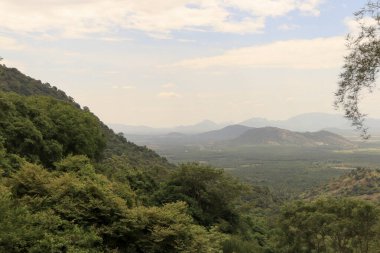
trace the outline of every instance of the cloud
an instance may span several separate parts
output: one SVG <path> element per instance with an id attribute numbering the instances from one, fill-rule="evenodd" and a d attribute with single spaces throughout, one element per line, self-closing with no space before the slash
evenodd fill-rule
<path id="1" fill-rule="evenodd" d="M 0 36 L 0 48 L 4 50 L 21 50 L 25 49 L 25 46 L 15 40 L 15 39 L 7 37 Z"/>
<path id="2" fill-rule="evenodd" d="M 123 86 L 120 88 L 127 90 L 132 90 L 137 88 L 134 86 L 126 85 L 128 86 Z"/>
<path id="3" fill-rule="evenodd" d="M 157 96 L 161 98 L 180 98 L 181 96 L 180 94 L 173 92 L 160 92 Z"/>
<path id="4" fill-rule="evenodd" d="M 239 67 L 262 68 L 280 68 L 303 69 L 320 69 L 340 67 L 342 63 L 345 52 L 345 41 L 344 37 L 332 37 L 328 38 L 319 38 L 307 40 L 295 40 L 279 41 L 268 44 L 241 48 L 227 51 L 220 55 L 215 56 L 198 58 L 185 60 L 171 65 L 171 67 L 199 68 L 222 67 Z"/>
<path id="5" fill-rule="evenodd" d="M 176 84 L 172 83 L 167 83 L 165 84 L 164 84 L 160 87 L 167 89 L 176 87 Z"/>
<path id="6" fill-rule="evenodd" d="M 186 39 L 177 39 L 177 41 L 184 43 L 192 43 L 196 42 L 196 40 Z"/>
<path id="7" fill-rule="evenodd" d="M 280 17 L 295 11 L 308 15 L 318 15 L 322 0 L 187 0 L 162 0 L 158 1 L 146 0 L 133 1 L 129 0 L 53 0 L 49 1 L 43 0 L 1 0 L 0 5 L 0 30 L 22 33 L 28 33 L 43 38 L 60 37 L 81 38 L 91 34 L 110 34 L 121 29 L 142 31 L 157 38 L 170 38 L 171 32 L 185 29 L 189 30 L 196 29 L 200 30 L 230 33 L 249 33 L 260 32 L 265 26 L 265 22 L 268 17 Z"/>
<path id="8" fill-rule="evenodd" d="M 283 24 L 279 26 L 278 25 L 278 29 L 282 31 L 289 31 L 298 29 L 301 26 L 294 24 Z"/>
<path id="9" fill-rule="evenodd" d="M 113 88 L 111 89 L 121 89 L 128 90 L 132 90 L 137 89 L 135 88 L 137 87 L 128 85 L 122 86 L 115 85 L 111 87 Z"/>
<path id="10" fill-rule="evenodd" d="M 119 42 L 132 41 L 134 40 L 130 38 L 126 38 L 110 37 L 100 37 L 97 39 L 102 41 L 109 42 Z"/>

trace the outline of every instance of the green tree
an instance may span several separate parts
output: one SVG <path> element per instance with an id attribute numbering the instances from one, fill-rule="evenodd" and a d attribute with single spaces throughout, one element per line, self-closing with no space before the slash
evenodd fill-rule
<path id="1" fill-rule="evenodd" d="M 19 252 L 84 252 L 100 252 L 99 247 L 101 244 L 101 238 L 97 235 L 95 230 L 90 227 L 86 229 L 80 227 L 70 222 L 63 220 L 51 210 L 31 212 L 26 205 L 21 204 L 13 198 L 11 192 L 7 187 L 0 185 L 0 252 L 18 253 Z"/>
<path id="2" fill-rule="evenodd" d="M 178 201 L 184 201 L 188 203 L 191 214 L 199 224 L 209 227 L 218 224 L 224 232 L 232 232 L 236 227 L 239 222 L 239 214 L 236 206 L 243 193 L 244 187 L 240 182 L 224 173 L 223 170 L 213 168 L 208 166 L 200 165 L 193 163 L 181 165 L 171 176 L 169 180 L 165 183 L 160 192 L 157 193 L 156 198 L 160 203 L 166 203 Z"/>
<path id="3" fill-rule="evenodd" d="M 283 208 L 280 219 L 280 227 L 283 233 L 282 241 L 282 252 L 337 252 L 342 253 L 355 252 L 366 253 L 370 252 L 371 246 L 375 241 L 376 234 L 375 229 L 379 217 L 378 211 L 375 206 L 365 201 L 350 199 L 337 199 L 330 198 L 326 199 L 320 199 L 313 201 L 300 201 L 289 204 Z"/>
<path id="4" fill-rule="evenodd" d="M 52 167 L 55 162 L 70 154 L 80 154 L 85 155 L 95 160 L 101 158 L 101 154 L 105 146 L 105 137 L 99 121 L 94 115 L 87 111 L 80 110 L 69 103 L 57 100 L 53 98 L 37 96 L 24 97 L 13 93 L 0 93 L 0 136 L 2 136 L 4 146 L 9 153 L 19 155 L 27 159 L 32 162 L 40 162 L 46 166 Z"/>

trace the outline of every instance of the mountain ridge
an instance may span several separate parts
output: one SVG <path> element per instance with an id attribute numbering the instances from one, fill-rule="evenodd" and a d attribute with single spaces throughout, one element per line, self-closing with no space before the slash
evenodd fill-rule
<path id="1" fill-rule="evenodd" d="M 324 113 L 318 112 L 312 112 L 297 115 L 284 120 L 270 120 L 263 118 L 254 117 L 237 123 L 219 123 L 219 124 L 209 120 L 204 120 L 198 123 L 192 125 L 161 128 L 157 128 L 146 126 L 135 126 L 120 124 L 110 124 L 108 125 L 116 131 L 131 135 L 163 135 L 172 132 L 177 132 L 185 134 L 198 134 L 210 131 L 220 130 L 224 127 L 231 125 L 240 125 L 257 128 L 262 127 L 276 127 L 294 131 L 304 132 L 311 131 L 313 132 L 323 130 L 331 130 L 335 133 L 344 133 L 348 135 L 359 135 L 351 125 L 351 122 L 339 114 Z M 366 119 L 366 124 L 369 128 L 369 131 L 376 134 L 380 133 L 380 119 L 372 118 Z"/>
<path id="2" fill-rule="evenodd" d="M 248 130 L 244 133 L 235 139 L 231 140 L 231 143 L 235 145 L 288 145 L 316 147 L 325 146 L 335 147 L 350 148 L 356 146 L 351 142 L 343 137 L 333 133 L 327 131 L 309 132 L 304 132 L 304 133 L 292 131 L 275 127 L 264 127 L 262 128 L 253 128 Z"/>

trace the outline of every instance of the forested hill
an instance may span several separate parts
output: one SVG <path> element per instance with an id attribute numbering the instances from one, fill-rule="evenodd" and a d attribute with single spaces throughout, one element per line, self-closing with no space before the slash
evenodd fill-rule
<path id="1" fill-rule="evenodd" d="M 133 143 L 126 140 L 121 135 L 117 135 L 95 116 L 92 114 L 96 124 L 100 127 L 102 132 L 105 137 L 105 145 L 101 155 L 102 159 L 110 158 L 115 155 L 122 156 L 125 163 L 135 168 L 148 168 L 158 172 L 158 171 L 173 167 L 173 165 L 169 164 L 165 158 L 161 157 L 151 150 L 145 147 L 138 146 Z M 47 83 L 43 83 L 30 77 L 25 75 L 15 68 L 9 68 L 4 65 L 0 65 L 0 91 L 7 92 L 13 92 L 23 96 L 35 96 L 37 95 L 46 96 L 66 102 L 80 109 L 80 105 L 74 101 L 74 99 L 58 88 Z M 84 110 L 91 114 L 86 107 Z"/>
<path id="2" fill-rule="evenodd" d="M 6 92 L 14 92 L 18 94 L 27 96 L 34 95 L 40 95 L 49 96 L 60 100 L 69 102 L 74 104 L 78 107 L 80 106 L 75 103 L 73 98 L 69 96 L 63 91 L 54 86 L 52 86 L 48 83 L 43 83 L 30 77 L 25 75 L 15 68 L 9 68 L 4 65 L 0 65 L 0 90 Z"/>

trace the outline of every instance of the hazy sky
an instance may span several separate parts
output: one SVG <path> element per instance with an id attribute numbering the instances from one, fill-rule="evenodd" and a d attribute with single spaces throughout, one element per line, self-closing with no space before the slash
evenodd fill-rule
<path id="1" fill-rule="evenodd" d="M 63 90 L 82 105 L 86 105 L 106 123 L 143 124 L 153 126 L 166 126 L 195 123 L 204 119 L 209 119 L 217 122 L 230 121 L 238 122 L 253 117 L 265 117 L 271 119 L 283 119 L 305 112 L 333 112 L 333 97 L 345 51 L 344 35 L 355 29 L 351 15 L 368 1 L 349 0 L 81 0 L 0 0 L 0 53 L 6 65 L 16 67 L 30 76 L 52 84 Z M 363 110 L 374 117 L 380 117 L 380 91 L 363 99 Z"/>

